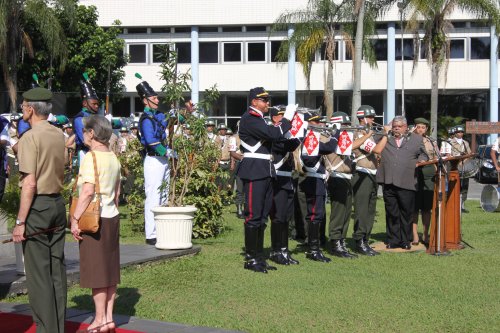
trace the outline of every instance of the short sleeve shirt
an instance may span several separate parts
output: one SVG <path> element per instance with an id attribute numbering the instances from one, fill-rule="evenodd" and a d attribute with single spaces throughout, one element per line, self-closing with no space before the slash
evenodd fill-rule
<path id="1" fill-rule="evenodd" d="M 107 218 L 115 217 L 119 213 L 114 201 L 116 193 L 116 186 L 117 182 L 120 178 L 120 164 L 116 156 L 113 152 L 107 152 L 95 151 L 99 184 L 101 196 L 101 216 Z M 94 165 L 92 154 L 90 152 L 85 154 L 79 170 L 78 188 L 80 194 L 84 183 L 95 184 Z"/>
<path id="2" fill-rule="evenodd" d="M 26 174 L 32 174 L 35 176 L 37 189 L 35 194 L 56 194 L 60 193 L 63 187 L 65 143 L 64 136 L 62 130 L 53 126 L 46 121 L 41 121 L 35 125 L 20 138 L 18 145 L 18 152 L 19 172 Z M 23 179 L 23 175 L 21 178 L 21 186 Z"/>

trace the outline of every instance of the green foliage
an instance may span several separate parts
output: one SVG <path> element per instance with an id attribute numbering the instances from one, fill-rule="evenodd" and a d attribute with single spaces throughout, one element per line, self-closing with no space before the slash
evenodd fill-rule
<path id="1" fill-rule="evenodd" d="M 128 148 L 125 153 L 120 154 L 119 158 L 122 168 L 122 172 L 126 178 L 133 175 L 134 179 L 134 183 L 129 194 L 128 194 L 127 199 L 129 211 L 129 218 L 133 226 L 133 231 L 140 232 L 144 232 L 144 203 L 145 199 L 143 165 L 143 159 L 139 153 L 143 148 L 138 139 L 132 139 L 128 144 Z"/>
<path id="2" fill-rule="evenodd" d="M 448 132 L 448 128 L 458 125 L 460 125 L 464 124 L 464 122 L 465 118 L 461 117 L 457 117 L 449 116 L 445 115 L 447 116 L 439 116 L 438 119 L 438 137 L 447 137 L 449 136 Z"/>
<path id="3" fill-rule="evenodd" d="M 52 55 L 49 50 L 39 43 L 36 37 L 39 31 L 31 30 L 37 50 L 35 58 L 26 60 L 20 67 L 19 77 L 20 87 L 26 88 L 30 84 L 28 73 L 36 72 L 40 75 L 41 85 L 46 87 L 48 78 L 53 78 L 52 87 L 53 91 L 79 91 L 79 83 L 83 72 L 87 72 L 93 85 L 98 93 L 102 96 L 107 89 L 108 73 L 108 67 L 110 71 L 110 91 L 115 93 L 123 91 L 124 87 L 122 81 L 125 75 L 123 68 L 128 61 L 123 52 L 125 45 L 124 41 L 118 37 L 120 30 L 120 22 L 116 20 L 111 27 L 105 29 L 97 24 L 98 14 L 96 7 L 79 5 L 76 9 L 74 20 L 76 21 L 76 29 L 70 30 L 68 18 L 61 11 L 57 12 L 59 19 L 63 22 L 68 45 L 67 52 L 67 62 L 64 72 L 56 71 L 53 67 Z"/>
<path id="4" fill-rule="evenodd" d="M 21 190 L 19 186 L 19 174 L 17 173 L 10 176 L 6 185 L 3 197 L 0 203 L 0 211 L 7 215 L 8 223 L 13 226 L 15 220 L 16 220 L 19 209 L 20 201 L 20 196 Z"/>

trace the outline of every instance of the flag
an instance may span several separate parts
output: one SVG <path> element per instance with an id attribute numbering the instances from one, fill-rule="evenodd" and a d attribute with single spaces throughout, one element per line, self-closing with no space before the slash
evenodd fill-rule
<path id="1" fill-rule="evenodd" d="M 292 127 L 289 132 L 290 132 L 292 138 L 302 138 L 304 135 L 304 128 L 307 128 L 307 123 L 304 119 L 304 115 L 303 114 L 295 113 L 295 114 L 291 122 Z"/>
<path id="2" fill-rule="evenodd" d="M 353 138 L 353 132 L 349 132 L 345 130 L 343 130 L 340 134 L 338 138 L 338 143 L 336 151 L 336 154 L 341 155 L 347 155 L 347 156 L 351 155 L 352 150 Z"/>
<path id="3" fill-rule="evenodd" d="M 306 136 L 303 143 L 302 155 L 313 156 L 318 156 L 319 152 L 320 135 L 322 135 L 318 132 L 314 132 L 313 130 L 309 130 L 309 131 Z"/>

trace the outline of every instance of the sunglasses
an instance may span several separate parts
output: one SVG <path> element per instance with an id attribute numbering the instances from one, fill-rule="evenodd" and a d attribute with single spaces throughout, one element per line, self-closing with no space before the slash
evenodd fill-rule
<path id="1" fill-rule="evenodd" d="M 257 98 L 257 99 L 267 103 L 267 101 L 268 103 L 270 99 L 266 97 L 261 97 Z"/>

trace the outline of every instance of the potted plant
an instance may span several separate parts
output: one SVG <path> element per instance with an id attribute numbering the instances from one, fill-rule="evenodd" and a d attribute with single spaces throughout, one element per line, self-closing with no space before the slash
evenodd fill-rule
<path id="1" fill-rule="evenodd" d="M 167 52 L 164 61 L 161 65 L 161 78 L 166 81 L 162 88 L 165 104 L 169 107 L 168 145 L 171 150 L 169 155 L 170 171 L 170 183 L 161 185 L 169 192 L 167 205 L 153 208 L 155 218 L 157 237 L 156 247 L 162 249 L 177 249 L 190 248 L 192 235 L 203 238 L 217 235 L 221 230 L 222 199 L 215 182 L 220 172 L 217 167 L 220 156 L 220 151 L 208 138 L 205 125 L 204 109 L 194 110 L 190 103 L 186 103 L 187 108 L 178 108 L 179 103 L 184 101 L 183 95 L 190 90 L 188 82 L 191 78 L 188 72 L 180 74 L 177 69 L 176 52 Z M 205 99 L 199 105 L 212 106 L 220 96 L 215 86 L 204 93 Z"/>

